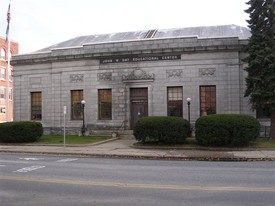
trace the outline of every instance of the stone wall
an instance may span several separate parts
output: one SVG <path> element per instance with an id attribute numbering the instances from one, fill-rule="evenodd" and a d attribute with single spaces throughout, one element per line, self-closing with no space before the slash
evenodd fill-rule
<path id="1" fill-rule="evenodd" d="M 66 127 L 71 128 L 71 131 L 75 131 L 82 126 L 82 121 L 70 121 L 70 97 L 70 90 L 84 90 L 84 97 L 86 101 L 85 112 L 85 121 L 89 129 L 110 129 L 117 128 L 126 120 L 125 128 L 129 130 L 130 114 L 130 103 L 129 96 L 131 88 L 148 87 L 148 112 L 150 116 L 167 116 L 167 87 L 178 86 L 183 87 L 183 117 L 187 119 L 187 105 L 185 101 L 187 97 L 191 97 L 191 122 L 195 122 L 200 115 L 199 85 L 216 85 L 217 113 L 243 113 L 254 114 L 247 109 L 247 100 L 243 97 L 244 89 L 244 73 L 240 50 L 243 46 L 237 38 L 199 39 L 194 37 L 190 38 L 179 38 L 148 40 L 98 44 L 85 45 L 81 48 L 57 49 L 47 53 L 23 55 L 16 56 L 13 60 L 15 89 L 15 111 L 14 120 L 30 120 L 30 92 L 42 91 L 42 123 L 45 128 L 52 128 L 46 131 L 56 131 L 63 127 L 63 107 L 67 106 Z M 98 120 L 98 89 L 112 89 L 112 120 Z M 137 56 L 142 57 L 153 55 L 180 55 L 179 59 L 151 61 L 108 63 L 104 64 L 100 60 L 104 58 Z M 137 75 L 135 79 L 126 79 L 132 75 Z"/>

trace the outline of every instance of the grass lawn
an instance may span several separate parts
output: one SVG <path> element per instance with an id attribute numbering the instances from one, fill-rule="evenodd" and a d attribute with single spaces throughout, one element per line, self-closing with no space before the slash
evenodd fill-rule
<path id="1" fill-rule="evenodd" d="M 108 137 L 93 137 L 85 136 L 69 135 L 67 136 L 66 137 L 66 144 L 90 144 L 102 141 L 109 139 Z M 252 144 L 246 147 L 255 148 L 274 148 L 275 150 L 275 141 L 262 138 L 258 138 L 255 142 L 251 143 Z M 63 144 L 63 136 L 42 136 L 38 141 L 33 144 Z M 197 143 L 195 137 L 190 137 L 188 138 L 187 138 L 184 144 L 179 145 L 177 146 L 188 147 L 200 147 Z M 154 146 L 165 146 L 165 144 L 161 144 L 157 142 L 148 142 L 144 143 L 136 143 L 138 144 Z"/>
<path id="2" fill-rule="evenodd" d="M 265 138 L 260 138 L 258 139 L 254 142 L 252 143 L 251 147 L 262 148 L 275 148 L 275 140 L 269 140 Z"/>
<path id="3" fill-rule="evenodd" d="M 108 137 L 92 137 L 72 135 L 68 135 L 67 137 L 66 135 L 66 144 L 90 144 L 102 141 L 109 139 Z M 63 144 L 63 141 L 64 137 L 62 136 L 42 136 L 39 140 L 34 143 L 35 144 Z"/>

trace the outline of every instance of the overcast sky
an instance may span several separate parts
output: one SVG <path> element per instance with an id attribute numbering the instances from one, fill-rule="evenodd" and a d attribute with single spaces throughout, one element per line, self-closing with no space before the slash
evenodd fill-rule
<path id="1" fill-rule="evenodd" d="M 199 26 L 209 26 L 231 24 L 247 27 L 247 23 L 248 15 L 243 11 L 249 7 L 245 3 L 249 0 L 12 0 L 11 5 L 11 15 L 10 38 L 19 43 L 19 54 L 35 51 L 49 46 L 78 36 L 94 34 L 100 34 L 129 31 L 134 31 L 152 29 L 156 29 L 177 28 Z M 0 0 L 0 36 L 5 37 L 7 22 L 7 11 L 9 0 Z"/>

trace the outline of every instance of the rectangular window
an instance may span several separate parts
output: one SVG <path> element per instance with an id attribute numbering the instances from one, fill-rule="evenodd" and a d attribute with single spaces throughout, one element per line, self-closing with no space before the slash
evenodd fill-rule
<path id="1" fill-rule="evenodd" d="M 11 69 L 7 70 L 9 71 L 8 75 L 9 73 L 9 81 L 12 81 L 12 70 Z"/>
<path id="2" fill-rule="evenodd" d="M 32 92 L 31 95 L 31 120 L 42 120 L 42 93 L 40 92 Z"/>
<path id="3" fill-rule="evenodd" d="M 99 119 L 102 120 L 111 120 L 112 118 L 112 90 L 110 89 L 101 89 L 99 90 L 98 91 L 98 97 Z"/>
<path id="4" fill-rule="evenodd" d="M 169 116 L 173 116 L 182 117 L 183 115 L 183 111 L 182 113 L 183 107 L 183 92 L 182 87 L 168 87 L 167 90 L 167 115 Z"/>
<path id="5" fill-rule="evenodd" d="M 200 115 L 203 116 L 203 115 L 216 114 L 216 86 L 200 86 Z"/>
<path id="6" fill-rule="evenodd" d="M 71 120 L 81 120 L 83 119 L 82 108 L 81 102 L 83 99 L 83 90 L 72 90 L 71 93 Z"/>
<path id="7" fill-rule="evenodd" d="M 5 89 L 6 90 L 4 87 L 0 87 L 0 99 L 5 99 L 5 95 L 6 97 L 5 92 L 6 94 Z"/>
<path id="8" fill-rule="evenodd" d="M 5 80 L 6 79 L 5 75 L 6 75 L 5 71 L 7 70 L 3 67 L 1 67 L 0 72 L 0 78 L 1 80 Z"/>
<path id="9" fill-rule="evenodd" d="M 1 59 L 5 60 L 6 58 L 6 50 L 3 48 L 1 48 L 0 53 L 0 59 Z"/>
<path id="10" fill-rule="evenodd" d="M 6 107 L 5 106 L 1 106 L 0 109 L 0 113 L 3 113 L 1 114 L 6 113 Z"/>
<path id="11" fill-rule="evenodd" d="M 9 90 L 9 100 L 12 100 L 13 99 L 13 95 L 11 87 Z"/>

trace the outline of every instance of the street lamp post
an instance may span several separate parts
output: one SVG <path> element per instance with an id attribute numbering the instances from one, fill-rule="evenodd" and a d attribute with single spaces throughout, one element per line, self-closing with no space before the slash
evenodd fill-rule
<path id="1" fill-rule="evenodd" d="M 189 97 L 185 100 L 187 101 L 188 109 L 188 120 L 190 124 L 190 110 L 191 98 Z"/>
<path id="2" fill-rule="evenodd" d="M 81 103 L 82 107 L 83 121 L 82 129 L 81 130 L 82 136 L 84 136 L 86 130 L 85 125 L 85 112 L 84 107 L 85 109 L 85 102 L 86 104 L 85 100 L 82 100 Z"/>

